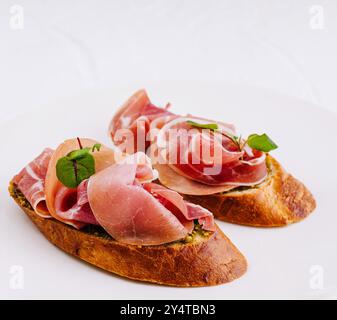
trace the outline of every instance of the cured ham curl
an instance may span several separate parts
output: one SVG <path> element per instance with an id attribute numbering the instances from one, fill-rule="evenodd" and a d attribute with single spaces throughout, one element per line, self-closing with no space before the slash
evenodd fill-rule
<path id="1" fill-rule="evenodd" d="M 45 178 L 50 160 L 52 155 L 54 151 L 50 148 L 46 148 L 39 156 L 22 169 L 20 173 L 14 177 L 13 181 L 24 195 L 29 202 L 32 206 L 35 212 L 40 216 L 45 218 L 50 217 L 47 207 L 46 203 L 45 190 Z"/>
<path id="2" fill-rule="evenodd" d="M 46 201 L 49 213 L 56 219 L 73 226 L 77 228 L 81 228 L 88 223 L 92 223 L 96 224 L 95 219 L 87 203 L 87 198 L 80 194 L 86 189 L 86 185 L 80 185 L 74 189 L 66 188 L 58 179 L 56 173 L 56 165 L 58 160 L 66 155 L 70 152 L 79 148 L 78 141 L 77 139 L 69 139 L 62 143 L 54 152 L 50 160 L 46 177 L 45 187 Z M 109 166 L 115 162 L 115 152 L 102 144 L 100 151 L 92 153 L 95 160 L 95 171 L 98 172 Z M 82 138 L 81 143 L 83 148 L 92 146 L 98 143 L 96 140 Z"/>
<path id="3" fill-rule="evenodd" d="M 87 181 L 83 181 L 78 187 L 73 189 L 65 187 L 58 179 L 56 175 L 56 164 L 59 159 L 67 154 L 71 151 L 78 149 L 78 144 L 77 139 L 70 139 L 61 144 L 55 151 L 49 148 L 47 148 L 35 159 L 26 166 L 19 174 L 14 177 L 13 181 L 24 195 L 33 208 L 36 213 L 41 216 L 47 218 L 53 217 L 58 220 L 71 225 L 77 228 L 81 228 L 87 224 L 98 224 L 91 211 L 86 192 L 87 188 Z M 95 161 L 95 168 L 96 172 L 109 166 L 115 162 L 115 152 L 103 145 L 100 151 L 93 154 Z M 98 142 L 90 139 L 81 139 L 83 147 L 90 147 Z"/>
<path id="4" fill-rule="evenodd" d="M 60 188 L 56 195 L 55 202 L 55 211 L 59 217 L 67 221 L 73 221 L 68 224 L 75 224 L 76 227 L 81 227 L 87 224 L 99 225 L 95 218 L 90 207 L 87 194 L 87 188 L 88 180 L 84 180 L 76 189 L 71 189 L 64 186 Z"/>
<path id="5" fill-rule="evenodd" d="M 204 219 L 208 218 L 213 219 L 212 214 L 204 208 L 196 210 L 188 205 L 178 193 L 152 183 L 143 183 L 136 176 L 140 166 L 135 160 L 132 164 L 128 161 L 124 163 L 113 165 L 94 175 L 89 179 L 88 188 L 88 196 L 90 205 L 97 221 L 113 238 L 124 243 L 144 245 L 157 245 L 183 239 L 194 227 L 193 219 L 201 219 L 202 223 L 207 230 L 214 231 L 214 225 L 212 222 L 208 224 L 204 224 Z"/>
<path id="6" fill-rule="evenodd" d="M 145 152 L 150 143 L 147 138 L 151 125 L 154 119 L 156 126 L 166 123 L 167 120 L 176 116 L 166 109 L 157 107 L 152 104 L 145 90 L 139 90 L 126 101 L 117 112 L 110 123 L 109 129 L 109 133 L 116 146 L 123 146 L 123 152 L 132 153 L 139 151 Z"/>
<path id="7" fill-rule="evenodd" d="M 267 168 L 265 162 L 265 153 L 252 149 L 250 155 L 243 149 L 235 143 L 231 137 L 234 133 L 227 131 L 215 131 L 196 128 L 188 124 L 191 118 L 187 118 L 181 117 L 170 122 L 163 127 L 158 134 L 157 143 L 159 154 L 167 160 L 167 164 L 178 174 L 190 179 L 207 185 L 216 186 L 251 186 L 259 183 L 263 181 L 267 174 Z M 178 134 L 172 138 L 172 133 L 167 139 L 166 135 L 169 130 L 173 130 Z"/>
<path id="8" fill-rule="evenodd" d="M 151 138 L 151 141 L 144 140 L 142 144 L 146 146 L 147 152 L 158 171 L 161 183 L 174 190 L 183 194 L 204 195 L 227 191 L 238 186 L 252 186 L 260 183 L 265 180 L 267 173 L 264 152 L 252 149 L 246 145 L 243 140 L 238 138 L 233 125 L 192 116 L 182 117 L 171 113 L 167 114 L 167 110 L 152 105 L 145 91 L 141 90 L 133 95 L 114 116 L 110 126 L 110 133 L 115 143 L 118 135 L 118 129 L 122 127 L 124 131 L 129 129 L 131 145 L 134 145 L 133 141 L 138 141 L 135 151 L 142 140 Z M 146 136 L 138 134 L 143 130 L 135 130 L 141 119 L 146 119 L 149 128 Z M 144 106 L 154 110 L 149 118 L 147 117 Z M 123 152 L 129 152 L 124 140 L 124 144 L 116 144 L 123 148 Z M 131 122 L 125 120 L 125 115 L 130 115 Z"/>

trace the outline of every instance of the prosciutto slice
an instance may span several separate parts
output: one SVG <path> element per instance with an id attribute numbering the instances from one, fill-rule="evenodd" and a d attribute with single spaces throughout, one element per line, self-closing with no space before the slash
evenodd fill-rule
<path id="1" fill-rule="evenodd" d="M 87 188 L 88 180 L 84 180 L 76 189 L 72 189 L 62 186 L 56 195 L 55 202 L 55 209 L 57 216 L 61 218 L 72 222 L 69 224 L 75 224 L 76 227 L 81 227 L 87 224 L 99 225 L 95 218 L 90 207 L 87 195 Z"/>
<path id="2" fill-rule="evenodd" d="M 194 226 L 193 220 L 197 220 L 204 230 L 215 231 L 215 227 L 214 223 L 213 214 L 206 209 L 198 205 L 193 204 L 183 200 L 183 197 L 174 191 L 157 184 L 151 183 L 144 185 L 144 187 L 147 190 L 163 204 L 166 208 L 170 208 L 171 212 L 173 212 L 179 220 L 187 229 L 190 234 L 193 230 Z"/>
<path id="3" fill-rule="evenodd" d="M 19 174 L 14 177 L 13 181 L 24 195 L 29 202 L 32 206 L 35 212 L 40 216 L 46 218 L 50 217 L 46 204 L 45 189 L 45 178 L 50 160 L 54 150 L 46 147 L 40 155 L 21 170 Z"/>
<path id="4" fill-rule="evenodd" d="M 136 161 L 132 163 L 128 161 L 124 163 L 119 163 L 111 166 L 90 177 L 88 185 L 88 197 L 91 208 L 96 219 L 101 226 L 115 239 L 124 243 L 142 245 L 157 245 L 182 239 L 193 230 L 194 225 L 192 220 L 200 218 L 202 225 L 210 230 L 214 230 L 214 224 L 210 223 L 205 224 L 204 219 L 208 218 L 213 219 L 212 214 L 205 209 L 199 209 L 192 208 L 183 200 L 181 196 L 173 191 L 152 183 L 144 183 L 136 177 L 138 176 L 139 165 Z"/>
<path id="5" fill-rule="evenodd" d="M 141 140 L 147 151 L 159 173 L 159 180 L 166 186 L 180 193 L 195 195 L 204 195 L 227 191 L 238 186 L 252 186 L 263 182 L 267 175 L 267 169 L 265 161 L 265 153 L 257 150 L 253 150 L 246 145 L 242 148 L 243 140 L 238 144 L 234 125 L 188 115 L 184 117 L 169 113 L 165 109 L 156 107 L 152 105 L 145 91 L 141 90 L 132 96 L 115 115 L 110 126 L 110 133 L 114 141 L 121 127 L 126 131 L 129 129 L 130 138 L 126 137 L 123 145 L 119 145 L 127 152 L 137 150 Z M 202 125 L 217 124 L 216 130 L 207 130 L 191 124 L 191 121 Z M 151 145 L 144 141 L 144 135 L 140 134 L 143 130 L 148 131 L 146 136 L 151 138 Z M 144 118 L 148 119 L 146 129 L 138 121 Z M 135 148 L 124 148 L 128 139 Z M 146 114 L 147 109 L 144 105 L 153 110 L 149 118 Z M 131 115 L 130 121 L 125 121 L 125 115 Z M 140 126 L 141 130 L 136 130 L 136 126 Z"/>
<path id="6" fill-rule="evenodd" d="M 213 215 L 212 213 L 199 205 L 194 204 L 186 202 L 187 208 L 187 213 L 188 219 L 198 219 L 199 224 L 202 226 L 202 229 L 207 230 L 215 231 L 215 227 Z"/>
<path id="7" fill-rule="evenodd" d="M 180 174 L 173 170 L 170 166 L 163 164 L 158 164 L 153 166 L 158 172 L 159 179 L 162 184 L 168 188 L 173 190 L 182 194 L 191 195 L 208 195 L 228 191 L 236 187 L 234 186 L 227 185 L 221 186 L 212 186 L 201 183 L 188 178 Z"/>
<path id="8" fill-rule="evenodd" d="M 86 182 L 82 182 L 78 187 L 73 189 L 65 187 L 58 179 L 56 175 L 56 164 L 59 159 L 70 152 L 79 148 L 77 139 L 68 139 L 56 149 L 51 158 L 48 167 L 45 184 L 45 192 L 47 207 L 51 216 L 67 224 L 69 224 L 77 228 L 81 228 L 88 223 L 97 224 L 96 220 L 91 211 L 86 194 Z M 95 159 L 95 171 L 98 172 L 109 166 L 115 162 L 115 152 L 112 150 L 102 145 L 100 151 L 96 151 L 92 153 Z M 91 147 L 98 142 L 91 139 L 80 138 L 83 147 Z"/>
<path id="9" fill-rule="evenodd" d="M 24 195 L 38 215 L 45 218 L 53 217 L 63 222 L 71 225 L 77 228 L 81 228 L 87 224 L 98 224 L 91 210 L 87 196 L 87 186 L 88 180 L 83 181 L 77 188 L 72 189 L 66 187 L 59 182 L 56 175 L 56 164 L 59 159 L 74 150 L 79 148 L 77 139 L 72 139 L 66 141 L 58 147 L 55 151 L 47 147 L 36 159 L 31 162 L 14 177 L 13 181 Z M 103 145 L 99 152 L 92 153 L 95 159 L 96 171 L 102 170 L 115 162 L 115 152 Z M 82 147 L 93 146 L 97 141 L 89 139 L 81 139 Z M 146 175 L 146 171 L 142 174 Z"/>
<path id="10" fill-rule="evenodd" d="M 167 164 L 175 171 L 179 174 L 198 182 L 209 185 L 251 186 L 259 183 L 263 181 L 267 174 L 267 168 L 265 162 L 265 155 L 262 151 L 252 150 L 247 154 L 246 149 L 241 150 L 231 137 L 236 133 L 224 127 L 218 127 L 218 131 L 207 130 L 193 127 L 189 123 L 189 121 L 201 121 L 188 117 L 181 117 L 170 122 L 165 125 L 158 134 L 157 143 L 159 150 L 159 154 L 166 156 Z M 177 135 L 167 134 L 171 130 Z"/>
<path id="11" fill-rule="evenodd" d="M 110 123 L 109 129 L 109 133 L 115 145 L 119 146 L 123 152 L 134 153 L 137 151 L 141 151 L 145 152 L 150 143 L 149 133 L 151 126 L 153 120 L 162 119 L 164 123 L 174 115 L 165 108 L 159 108 L 152 104 L 145 90 L 139 90 L 126 101 L 116 113 Z M 156 121 L 156 127 L 161 125 Z"/>

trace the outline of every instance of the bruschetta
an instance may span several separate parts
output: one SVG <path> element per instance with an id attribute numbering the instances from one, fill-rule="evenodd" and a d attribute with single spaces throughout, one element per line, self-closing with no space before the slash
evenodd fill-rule
<path id="1" fill-rule="evenodd" d="M 91 139 L 68 139 L 54 150 L 47 148 L 15 176 L 10 183 L 9 192 L 16 202 L 49 241 L 64 251 L 98 267 L 124 277 L 137 280 L 175 286 L 206 286 L 222 284 L 240 277 L 245 273 L 247 266 L 245 258 L 215 224 L 212 213 L 199 205 L 188 202 L 176 192 L 153 182 L 157 177 L 157 171 L 153 169 L 149 158 L 142 152 L 124 156 Z"/>
<path id="2" fill-rule="evenodd" d="M 150 100 L 145 90 L 140 90 L 130 97 L 112 118 L 109 127 L 109 133 L 114 144 L 124 152 L 129 153 L 140 151 L 146 152 L 151 159 L 158 172 L 158 182 L 166 187 L 179 193 L 187 200 L 200 205 L 213 212 L 216 218 L 228 222 L 252 226 L 269 227 L 283 226 L 301 220 L 310 214 L 316 207 L 315 199 L 307 188 L 299 181 L 285 171 L 275 158 L 271 157 L 270 152 L 278 146 L 267 134 L 251 134 L 245 139 L 237 133 L 234 125 L 226 123 L 188 115 L 182 116 L 169 112 L 169 105 L 163 108 L 154 105 Z"/>

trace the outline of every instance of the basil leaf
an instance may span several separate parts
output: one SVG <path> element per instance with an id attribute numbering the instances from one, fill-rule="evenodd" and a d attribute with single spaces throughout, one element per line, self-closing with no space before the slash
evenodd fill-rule
<path id="1" fill-rule="evenodd" d="M 91 154 L 87 153 L 87 155 L 77 160 L 77 180 L 79 185 L 83 180 L 87 179 L 92 175 L 95 173 L 95 160 L 93 156 Z"/>
<path id="2" fill-rule="evenodd" d="M 253 149 L 260 150 L 258 151 L 268 152 L 277 148 L 279 148 L 278 147 L 275 142 L 270 139 L 268 135 L 264 133 L 265 134 L 260 135 L 256 134 L 251 134 L 247 139 L 247 144 Z"/>
<path id="3" fill-rule="evenodd" d="M 87 147 L 82 149 L 76 150 L 75 150 L 67 154 L 67 156 L 69 159 L 70 160 L 76 160 L 86 156 L 90 152 L 90 148 Z"/>
<path id="4" fill-rule="evenodd" d="M 90 154 L 88 150 L 85 152 L 77 152 L 85 149 L 81 149 L 72 152 L 68 155 L 59 159 L 56 165 L 56 174 L 58 179 L 61 183 L 67 187 L 71 188 L 75 188 L 84 180 L 88 178 L 95 173 L 95 161 L 94 157 Z"/>
<path id="5" fill-rule="evenodd" d="M 90 152 L 94 152 L 95 150 L 100 151 L 101 147 L 101 144 L 97 143 L 98 144 L 94 144 L 91 148 L 89 147 L 84 148 L 77 150 L 75 150 L 71 152 L 66 156 L 68 156 L 70 160 L 76 160 L 81 158 L 85 156 Z"/>
<path id="6" fill-rule="evenodd" d="M 75 174 L 75 162 L 68 159 L 68 157 L 64 157 L 59 159 L 56 165 L 56 174 L 58 179 L 61 183 L 67 187 L 72 188 L 76 188 L 78 185 L 77 174 Z"/>
<path id="7" fill-rule="evenodd" d="M 185 122 L 189 124 L 192 126 L 205 129 L 216 130 L 218 129 L 218 125 L 214 123 L 206 124 L 202 124 L 192 121 L 189 120 Z"/>
<path id="8" fill-rule="evenodd" d="M 94 152 L 95 150 L 100 151 L 101 147 L 101 144 L 97 143 L 91 147 L 87 147 L 83 148 L 81 142 L 79 138 L 77 138 L 80 148 L 81 149 L 71 151 L 65 156 L 61 158 L 57 161 L 56 168 L 56 174 L 58 179 L 61 183 L 67 187 L 71 188 L 75 188 L 84 180 L 88 178 L 95 173 L 95 160 L 93 156 L 90 152 Z"/>

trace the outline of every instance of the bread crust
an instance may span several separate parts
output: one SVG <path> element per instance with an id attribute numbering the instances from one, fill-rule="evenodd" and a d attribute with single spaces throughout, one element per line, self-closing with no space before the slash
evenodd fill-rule
<path id="1" fill-rule="evenodd" d="M 111 239 L 78 230 L 54 219 L 47 219 L 39 217 L 34 211 L 27 207 L 11 192 L 12 197 L 26 214 L 49 241 L 64 251 L 87 262 L 105 270 L 127 278 L 160 284 L 185 287 L 204 286 L 211 286 L 229 282 L 242 276 L 246 272 L 247 263 L 244 257 L 218 227 L 215 232 L 210 233 L 206 236 L 197 236 L 189 243 L 177 242 L 170 244 L 155 246 L 139 246 L 124 244 Z"/>
<path id="2" fill-rule="evenodd" d="M 315 209 L 316 205 L 315 199 L 308 189 L 299 181 L 291 175 L 286 172 L 278 162 L 272 157 L 268 155 L 266 160 L 270 173 L 266 181 L 256 187 L 243 190 L 237 190 L 205 196 L 199 196 L 183 195 L 186 200 L 200 205 L 213 212 L 214 216 L 219 219 L 228 222 L 245 225 L 259 227 L 276 227 L 283 226 L 300 221 L 309 215 Z"/>

